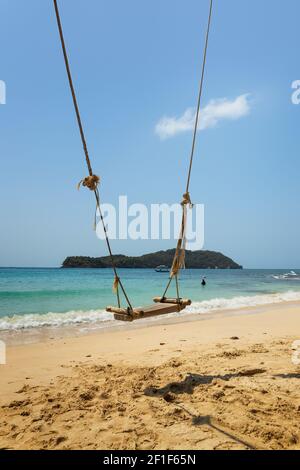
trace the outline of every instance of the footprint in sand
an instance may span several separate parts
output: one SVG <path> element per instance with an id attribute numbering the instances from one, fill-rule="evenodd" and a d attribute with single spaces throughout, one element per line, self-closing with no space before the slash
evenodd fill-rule
<path id="1" fill-rule="evenodd" d="M 20 394 L 27 392 L 30 388 L 28 385 L 23 385 L 23 387 L 15 392 L 15 393 Z"/>
<path id="2" fill-rule="evenodd" d="M 176 397 L 175 395 L 169 392 L 167 392 L 167 393 L 163 395 L 163 399 L 167 402 L 170 403 L 175 401 Z"/>
<path id="3" fill-rule="evenodd" d="M 63 442 L 64 442 L 68 439 L 64 436 L 59 436 L 56 438 L 55 445 L 57 446 Z"/>

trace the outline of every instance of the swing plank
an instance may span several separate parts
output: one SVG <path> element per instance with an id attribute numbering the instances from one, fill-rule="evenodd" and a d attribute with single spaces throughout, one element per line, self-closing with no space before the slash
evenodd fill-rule
<path id="1" fill-rule="evenodd" d="M 133 309 L 132 313 L 128 313 L 127 309 L 122 309 L 114 307 L 107 307 L 106 311 L 113 313 L 116 320 L 127 321 L 131 322 L 135 320 L 157 316 L 166 314 L 179 312 L 184 309 L 186 305 L 175 303 L 168 303 L 165 302 L 161 303 L 156 303 L 149 306 L 136 308 Z"/>
<path id="2" fill-rule="evenodd" d="M 168 298 L 154 297 L 153 300 L 156 303 L 164 303 L 175 304 L 179 304 L 185 307 L 191 305 L 192 301 L 190 299 L 186 299 L 180 298 L 179 299 L 173 298 Z"/>

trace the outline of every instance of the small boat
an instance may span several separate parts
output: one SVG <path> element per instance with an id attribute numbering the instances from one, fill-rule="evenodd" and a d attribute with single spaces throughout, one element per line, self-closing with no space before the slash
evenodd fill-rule
<path id="1" fill-rule="evenodd" d="M 159 273 L 165 272 L 169 272 L 169 268 L 165 265 L 160 265 L 156 267 L 155 270 L 157 272 L 161 272 Z"/>
<path id="2" fill-rule="evenodd" d="M 297 278 L 298 274 L 293 271 L 289 271 L 291 272 L 284 274 L 284 277 L 287 278 L 294 278 L 296 276 Z"/>
<path id="3" fill-rule="evenodd" d="M 275 279 L 280 280 L 300 280 L 300 275 L 298 274 L 294 271 L 289 271 L 291 272 L 280 275 L 275 275 L 271 276 Z"/>

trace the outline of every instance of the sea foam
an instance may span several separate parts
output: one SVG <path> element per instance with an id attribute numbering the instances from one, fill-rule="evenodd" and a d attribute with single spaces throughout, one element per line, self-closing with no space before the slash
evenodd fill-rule
<path id="1" fill-rule="evenodd" d="M 115 322 L 111 314 L 102 309 L 97 310 L 79 311 L 74 310 L 63 313 L 58 313 L 50 312 L 43 314 L 28 314 L 5 316 L 0 319 L 0 330 L 17 330 L 33 328 L 50 327 L 56 327 L 79 324 L 89 324 L 98 325 L 103 327 L 110 326 Z M 204 301 L 194 302 L 181 313 L 171 314 L 167 315 L 167 317 L 181 316 L 187 314 L 208 314 L 212 312 L 231 310 L 235 310 L 248 307 L 253 307 L 295 301 L 300 301 L 300 292 L 292 291 L 287 292 L 250 296 L 241 296 L 230 298 L 216 298 Z"/>
<path id="2" fill-rule="evenodd" d="M 287 292 L 268 294 L 264 294 L 252 296 L 239 296 L 231 298 L 217 298 L 205 301 L 195 302 L 184 311 L 187 313 L 198 313 L 203 314 L 221 310 L 233 310 L 243 308 L 261 306 L 277 303 L 296 301 L 300 301 L 300 291 L 287 291 Z"/>
<path id="3" fill-rule="evenodd" d="M 112 316 L 104 310 L 97 310 L 81 311 L 83 310 L 74 311 L 74 310 L 62 313 L 49 312 L 44 314 L 28 314 L 7 316 L 0 318 L 0 330 L 14 330 L 32 328 L 38 328 L 47 326 L 50 327 L 57 327 L 66 325 L 105 322 L 111 320 Z"/>

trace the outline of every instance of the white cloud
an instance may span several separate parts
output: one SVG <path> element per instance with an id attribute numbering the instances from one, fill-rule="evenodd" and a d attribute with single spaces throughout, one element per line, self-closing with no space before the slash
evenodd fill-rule
<path id="1" fill-rule="evenodd" d="M 202 130 L 214 127 L 222 120 L 236 120 L 249 114 L 250 108 L 249 94 L 243 94 L 232 100 L 225 98 L 221 99 L 211 100 L 200 112 L 198 130 Z M 181 117 L 164 117 L 160 119 L 155 128 L 155 133 L 162 139 L 170 138 L 177 134 L 193 130 L 195 123 L 195 108 L 188 108 Z"/>

